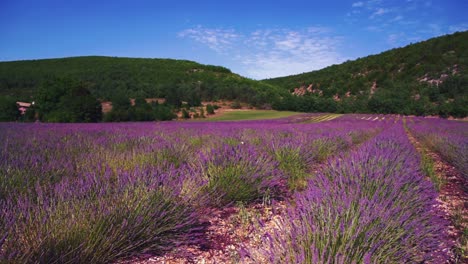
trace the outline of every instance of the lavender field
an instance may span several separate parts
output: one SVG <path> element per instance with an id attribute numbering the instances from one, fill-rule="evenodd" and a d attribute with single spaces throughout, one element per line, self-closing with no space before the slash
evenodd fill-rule
<path id="1" fill-rule="evenodd" d="M 430 151 L 437 153 L 467 179 L 468 123 L 444 120 L 378 115 L 343 115 L 332 120 L 318 119 L 312 114 L 273 120 L 228 122 L 170 122 L 83 124 L 0 123 L 0 262 L 17 263 L 111 263 L 136 260 L 143 255 L 161 257 L 171 253 L 188 262 L 214 263 L 196 256 L 187 255 L 179 249 L 189 247 L 208 252 L 214 247 L 208 232 L 213 222 L 208 221 L 212 209 L 257 206 L 265 210 L 281 203 L 286 210 L 276 212 L 268 219 L 253 216 L 249 221 L 251 232 L 260 235 L 257 242 L 237 241 L 229 256 L 229 263 L 442 263 L 460 258 L 453 255 L 467 254 L 448 233 L 451 222 L 439 208 L 439 189 L 423 170 L 421 154 L 408 139 L 408 132 Z"/>

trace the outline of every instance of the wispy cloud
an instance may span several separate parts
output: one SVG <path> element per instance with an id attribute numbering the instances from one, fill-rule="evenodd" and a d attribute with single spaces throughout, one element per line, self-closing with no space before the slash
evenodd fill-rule
<path id="1" fill-rule="evenodd" d="M 242 66 L 240 70 L 250 77 L 258 79 L 282 76 L 320 69 L 329 65 L 341 62 L 346 59 L 337 51 L 342 41 L 340 37 L 336 37 L 329 29 L 322 27 L 312 27 L 296 30 L 284 28 L 285 29 L 259 29 L 254 31 L 243 33 L 238 32 L 232 29 L 220 29 L 214 30 L 201 27 L 197 27 L 194 29 L 186 29 L 178 35 L 184 38 L 189 38 L 205 45 L 217 52 L 227 54 L 236 62 Z"/>
<path id="2" fill-rule="evenodd" d="M 255 41 L 249 41 L 249 54 L 241 59 L 241 63 L 245 66 L 248 73 L 255 78 L 282 76 L 315 70 L 337 63 L 342 62 L 345 58 L 337 51 L 337 47 L 341 44 L 341 39 L 332 35 L 326 28 L 316 28 L 301 30 L 280 29 L 276 30 L 265 30 L 258 32 L 261 38 Z"/>
<path id="3" fill-rule="evenodd" d="M 399 32 L 401 33 L 394 33 L 389 35 L 387 39 L 388 43 L 393 46 L 399 45 L 403 40 L 406 36 L 405 33 Z"/>
<path id="4" fill-rule="evenodd" d="M 401 46 L 413 42 L 454 32 L 468 30 L 468 24 L 464 23 L 453 25 L 448 25 L 444 23 L 444 19 L 433 15 L 435 11 L 433 9 L 433 1 L 429 0 L 405 0 L 403 4 L 401 1 L 363 0 L 361 1 L 352 3 L 347 13 L 347 22 L 355 26 L 359 26 L 366 31 L 384 36 L 383 41 L 387 43 L 389 47 Z"/>
<path id="5" fill-rule="evenodd" d="M 395 22 L 403 20 L 404 17 L 401 15 L 397 15 L 397 16 L 390 20 L 390 22 Z"/>
<path id="6" fill-rule="evenodd" d="M 388 2 L 384 2 L 380 0 L 370 0 L 364 1 L 355 2 L 351 5 L 352 9 L 348 12 L 348 16 L 354 16 L 354 18 L 347 21 L 354 22 L 361 21 L 361 22 L 367 18 L 368 19 L 373 20 L 377 18 L 380 18 L 386 15 L 393 13 L 398 13 L 398 7 L 390 5 Z"/>
<path id="7" fill-rule="evenodd" d="M 222 52 L 232 47 L 235 42 L 241 37 L 232 30 L 220 29 L 213 29 L 205 28 L 201 26 L 198 26 L 193 28 L 185 30 L 179 33 L 179 37 L 185 37 L 190 38 L 198 42 L 206 45 L 210 48 L 218 52 Z"/>
<path id="8" fill-rule="evenodd" d="M 458 24 L 449 26 L 449 31 L 452 32 L 458 32 L 456 31 L 460 32 L 468 30 L 468 23 L 460 23 L 462 24 Z"/>
<path id="9" fill-rule="evenodd" d="M 383 8 L 379 8 L 377 9 L 371 14 L 370 18 L 372 19 L 378 16 L 380 16 L 384 14 L 388 13 L 391 11 L 388 9 Z"/>
<path id="10" fill-rule="evenodd" d="M 352 7 L 360 7 L 364 6 L 364 2 L 360 1 L 361 2 L 356 2 L 352 4 Z"/>

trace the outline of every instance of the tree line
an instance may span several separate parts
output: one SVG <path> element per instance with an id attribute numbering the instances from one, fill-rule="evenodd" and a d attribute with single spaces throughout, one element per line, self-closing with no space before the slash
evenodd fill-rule
<path id="1" fill-rule="evenodd" d="M 237 99 L 255 106 L 260 106 L 270 103 L 276 95 L 287 92 L 275 86 L 242 77 L 233 73 L 229 69 L 219 66 L 205 65 L 190 61 L 182 60 L 160 59 L 126 58 L 92 56 L 54 59 L 5 62 L 0 62 L 0 95 L 8 95 L 16 97 L 20 100 L 26 100 L 37 93 L 40 85 L 52 77 L 77 79 L 84 83 L 92 95 L 102 100 L 111 100 L 116 93 L 123 93 L 130 98 L 167 98 L 177 104 L 176 100 L 183 101 L 191 100 L 195 94 L 197 100 L 214 101 L 222 99 L 231 100 Z"/>
<path id="2" fill-rule="evenodd" d="M 128 121 L 158 121 L 171 120 L 176 117 L 172 106 L 155 102 L 148 103 L 142 98 L 136 98 L 134 104 L 132 105 L 129 97 L 123 94 L 118 93 L 112 97 L 112 109 L 109 113 L 103 114 L 100 100 L 90 92 L 89 88 L 85 82 L 70 78 L 52 78 L 43 82 L 33 97 L 35 102 L 23 115 L 19 112 L 15 98 L 10 96 L 0 96 L 0 121 L 34 121 L 38 120 L 44 122 L 98 122 L 105 121 L 109 122 Z"/>

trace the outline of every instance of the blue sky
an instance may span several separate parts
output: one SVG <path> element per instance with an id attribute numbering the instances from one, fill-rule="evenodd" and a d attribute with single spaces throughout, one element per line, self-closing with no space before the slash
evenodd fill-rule
<path id="1" fill-rule="evenodd" d="M 54 0 L 0 0 L 0 61 L 92 55 L 186 59 L 206 64 L 222 65 L 241 75 L 256 79 L 260 79 L 300 73 L 319 69 L 330 65 L 380 52 L 449 33 L 468 30 L 468 0 L 362 0 L 346 1 L 280 0 L 192 1 L 162 0 L 144 1 Z"/>

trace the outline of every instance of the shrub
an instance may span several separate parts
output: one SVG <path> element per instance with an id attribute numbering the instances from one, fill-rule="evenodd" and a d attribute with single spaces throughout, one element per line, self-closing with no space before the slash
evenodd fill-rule
<path id="1" fill-rule="evenodd" d="M 239 101 L 235 101 L 231 104 L 231 108 L 234 109 L 241 109 L 242 107 L 241 103 Z"/>
<path id="2" fill-rule="evenodd" d="M 415 123 L 407 125 L 411 131 L 420 142 L 433 151 L 439 153 L 444 160 L 454 166 L 464 178 L 468 180 L 468 142 L 466 138 L 466 125 L 462 122 L 458 122 L 443 120 L 441 119 L 429 121 L 417 118 Z"/>
<path id="3" fill-rule="evenodd" d="M 191 118 L 190 117 L 190 115 L 188 111 L 184 108 L 182 110 L 182 118 L 187 119 Z"/>
<path id="4" fill-rule="evenodd" d="M 205 118 L 206 116 L 205 117 L 205 112 L 202 106 L 200 109 L 200 116 L 201 118 Z"/>
<path id="5" fill-rule="evenodd" d="M 215 113 L 215 111 L 213 105 L 209 104 L 207 104 L 206 107 L 206 111 L 208 115 L 216 114 Z"/>
<path id="6" fill-rule="evenodd" d="M 242 145 L 233 146 L 225 144 L 218 149 L 213 149 L 207 153 L 202 155 L 201 161 L 202 173 L 203 178 L 207 181 L 205 188 L 206 192 L 210 195 L 212 204 L 221 206 L 236 202 L 250 202 L 262 198 L 265 193 L 270 192 L 275 192 L 279 186 L 280 172 L 277 170 L 278 164 L 267 155 L 256 150 L 250 146 Z"/>
<path id="7" fill-rule="evenodd" d="M 137 254 L 148 253 L 161 254 L 182 244 L 197 243 L 203 235 L 203 229 L 196 210 L 190 206 L 191 202 L 178 195 L 181 189 L 177 182 L 176 173 L 163 174 L 146 171 L 135 171 L 131 173 L 120 173 L 116 175 L 107 169 L 104 175 L 87 175 L 77 181 L 64 181 L 49 191 L 36 186 L 38 195 L 34 198 L 26 196 L 20 199 L 16 204 L 8 203 L 0 213 L 0 218 L 9 220 L 0 222 L 2 234 L 7 234 L 0 257 L 0 261 L 14 262 L 63 263 L 107 263 Z"/>
<path id="8" fill-rule="evenodd" d="M 315 162 L 322 162 L 326 160 L 329 156 L 340 151 L 344 150 L 351 145 L 343 138 L 338 136 L 336 137 L 331 137 L 329 138 L 325 137 L 317 139 L 311 142 L 309 147 L 313 149 L 312 153 L 313 153 L 314 157 Z"/>
<path id="9" fill-rule="evenodd" d="M 15 121 L 20 115 L 20 114 L 17 107 L 16 102 L 13 98 L 6 96 L 0 96 L 0 122 L 9 121 Z"/>
<path id="10" fill-rule="evenodd" d="M 301 190 L 306 187 L 307 179 L 309 176 L 307 169 L 309 165 L 305 157 L 301 155 L 301 150 L 299 145 L 292 146 L 287 144 L 282 144 L 281 146 L 274 149 L 274 154 L 276 159 L 279 163 L 279 167 L 284 174 L 287 178 L 288 187 L 290 191 L 297 190 Z"/>

